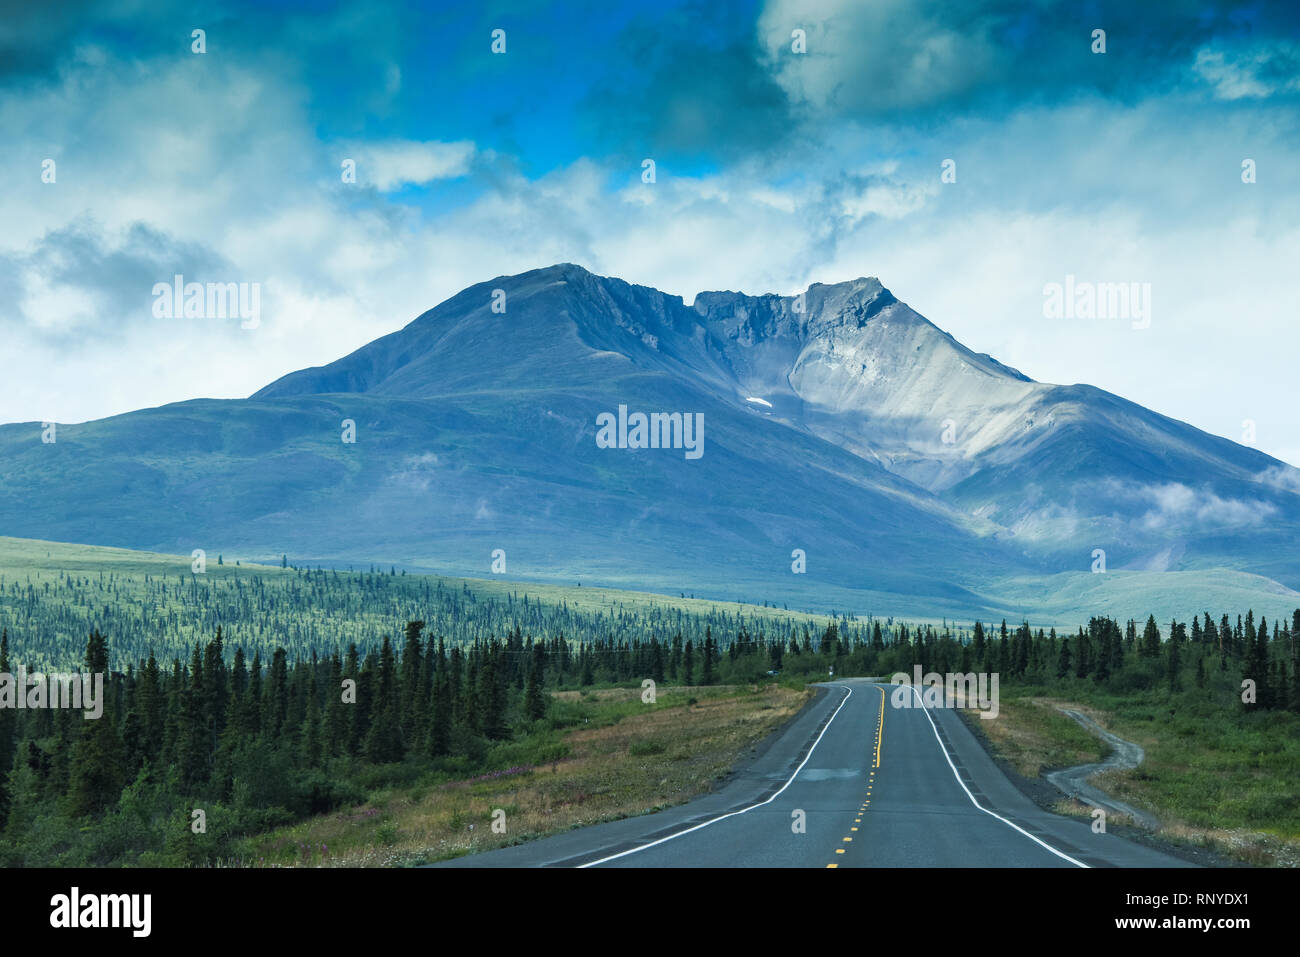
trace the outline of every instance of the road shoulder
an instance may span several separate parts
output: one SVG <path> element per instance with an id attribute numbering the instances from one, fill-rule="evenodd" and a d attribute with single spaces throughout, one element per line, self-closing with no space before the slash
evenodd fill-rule
<path id="1" fill-rule="evenodd" d="M 649 843 L 713 818 L 764 801 L 788 780 L 844 697 L 836 688 L 814 687 L 814 695 L 799 711 L 761 741 L 757 742 L 715 789 L 674 807 L 575 829 L 506 848 L 461 857 L 429 866 L 446 867 L 509 867 L 576 866 Z"/>

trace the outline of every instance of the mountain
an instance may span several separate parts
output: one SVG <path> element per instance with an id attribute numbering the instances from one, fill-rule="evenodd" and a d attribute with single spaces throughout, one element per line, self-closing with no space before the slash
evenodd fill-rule
<path id="1" fill-rule="evenodd" d="M 1179 594 L 1204 595 L 1206 587 L 1287 601 L 1300 580 L 1300 474 L 1289 466 L 1091 387 L 1047 385 L 968 349 L 896 299 L 874 278 L 812 287 L 798 297 L 702 291 L 693 302 L 564 264 L 473 285 L 398 330 L 326 366 L 290 373 L 244 400 L 195 400 L 59 428 L 56 444 L 42 445 L 37 423 L 0 426 L 0 534 L 185 553 L 194 549 L 315 564 L 378 563 L 472 575 L 490 575 L 494 550 L 504 551 L 506 577 L 622 586 L 722 598 L 911 615 L 1068 614 L 1108 589 L 1157 595 L 1177 581 Z M 597 440 L 603 413 L 617 421 L 620 409 L 703 420 L 701 455 L 684 448 L 602 448 Z M 1096 548 L 1106 550 L 1108 575 L 1090 575 Z M 792 571 L 796 548 L 806 555 L 806 573 Z M 344 419 L 355 423 L 355 442 L 343 442 Z"/>
<path id="2" fill-rule="evenodd" d="M 1112 567 L 1161 571 L 1229 564 L 1296 583 L 1299 471 L 1262 453 L 1207 433 L 1090 386 L 1045 384 L 968 349 L 896 299 L 874 279 L 813 288 L 806 293 L 806 318 L 792 312 L 796 299 L 711 293 L 699 295 L 694 306 L 728 355 L 742 390 L 778 396 L 790 421 L 911 481 L 967 514 L 992 522 L 998 536 L 1044 563 L 1064 569 L 1086 565 L 1094 547 L 1106 549 Z"/>

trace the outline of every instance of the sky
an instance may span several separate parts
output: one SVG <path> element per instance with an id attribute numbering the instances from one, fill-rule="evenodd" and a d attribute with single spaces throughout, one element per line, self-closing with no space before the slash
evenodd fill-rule
<path id="1" fill-rule="evenodd" d="M 199 17 L 186 4 L 129 0 L 48 5 L 0 1 L 0 421 L 76 422 L 196 397 L 244 397 L 291 370 L 327 363 L 406 323 L 467 285 L 563 261 L 692 299 L 699 290 L 788 293 L 868 275 L 960 341 L 1044 382 L 1092 384 L 1300 466 L 1300 294 L 1300 5 L 1280 3 L 898 0 L 425 5 L 377 2 L 211 3 Z M 258 284 L 260 319 L 158 316 L 154 287 L 180 274 L 187 281 Z M 1150 292 L 1149 321 L 1048 314 L 1046 287 L 1071 283 L 1136 283 Z"/>

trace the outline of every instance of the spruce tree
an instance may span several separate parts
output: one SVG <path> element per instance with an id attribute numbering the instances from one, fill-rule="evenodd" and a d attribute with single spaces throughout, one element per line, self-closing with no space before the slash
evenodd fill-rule
<path id="1" fill-rule="evenodd" d="M 316 768 L 320 766 L 323 752 L 322 735 L 322 716 L 319 704 L 317 680 L 314 672 L 310 677 L 309 690 L 303 728 L 299 738 L 303 741 L 303 758 L 305 766 L 309 768 Z"/>
<path id="2" fill-rule="evenodd" d="M 480 711 L 478 725 L 484 736 L 491 740 L 500 740 L 509 737 L 509 728 L 506 722 L 505 682 L 507 677 L 503 671 L 497 644 L 495 638 L 484 651 L 482 668 L 479 673 L 479 685 L 478 704 Z"/>
<path id="3" fill-rule="evenodd" d="M 987 644 L 983 624 L 979 621 L 975 621 L 971 643 L 972 653 L 975 667 L 983 669 L 987 659 Z"/>
<path id="4" fill-rule="evenodd" d="M 262 728 L 263 669 L 260 656 L 260 651 L 255 650 L 252 664 L 249 671 L 249 681 L 248 688 L 245 698 L 245 705 L 243 722 L 248 734 L 254 736 L 261 735 Z"/>
<path id="5" fill-rule="evenodd" d="M 373 717 L 366 736 L 365 757 L 375 763 L 392 763 L 402 759 L 402 748 L 397 713 L 397 682 L 395 658 L 389 638 L 385 635 L 381 648 Z"/>
<path id="6" fill-rule="evenodd" d="M 181 722 L 178 737 L 178 766 L 182 786 L 189 792 L 208 780 L 209 774 L 209 733 L 204 715 L 204 682 L 201 646 L 196 641 L 192 654 L 188 685 L 180 703 Z"/>
<path id="7" fill-rule="evenodd" d="M 323 749 L 326 756 L 335 757 L 342 755 L 346 749 L 348 726 L 347 706 L 343 700 L 343 663 L 337 651 L 331 656 L 329 677 L 325 685 L 325 724 Z"/>
<path id="8" fill-rule="evenodd" d="M 265 690 L 265 704 L 263 710 L 265 730 L 271 740 L 278 741 L 284 728 L 288 712 L 288 687 L 287 656 L 284 648 L 278 647 L 273 652 L 270 670 Z"/>
<path id="9" fill-rule="evenodd" d="M 379 709 L 377 685 L 380 667 L 378 655 L 372 646 L 368 651 L 358 675 L 355 702 L 352 706 L 353 725 L 350 731 L 350 740 L 355 748 L 354 755 L 364 755 L 368 738 L 373 720 Z"/>
<path id="10" fill-rule="evenodd" d="M 1150 615 L 1143 632 L 1139 653 L 1140 657 L 1154 659 L 1160 657 L 1161 639 L 1160 632 L 1153 615 Z"/>
<path id="11" fill-rule="evenodd" d="M 430 754 L 435 757 L 447 755 L 450 751 L 452 716 L 452 703 L 454 695 L 449 670 L 440 670 L 435 678 L 434 695 L 430 727 Z"/>
<path id="12" fill-rule="evenodd" d="M 1080 629 L 1076 637 L 1075 666 L 1075 675 L 1079 678 L 1087 677 L 1091 670 L 1092 651 L 1087 635 Z"/>
<path id="13" fill-rule="evenodd" d="M 112 715 L 106 712 L 97 719 L 85 720 L 81 714 L 75 715 L 82 724 L 76 743 L 71 764 L 68 800 L 68 811 L 74 816 L 99 814 L 117 802 L 123 785 L 123 752 Z M 93 682 L 98 674 L 103 682 L 106 693 L 109 665 L 108 646 L 105 638 L 96 629 L 89 638 L 84 661 L 87 673 Z"/>
<path id="14" fill-rule="evenodd" d="M 425 626 L 425 621 L 413 620 L 407 622 L 401 661 L 398 709 L 402 739 L 409 745 L 419 738 L 423 730 L 420 726 L 422 713 L 421 685 L 424 679 L 424 667 L 421 634 Z"/>
<path id="15" fill-rule="evenodd" d="M 1272 709 L 1273 700 L 1269 660 L 1269 634 L 1266 619 L 1262 616 L 1253 642 L 1247 646 L 1252 657 L 1252 670 L 1258 677 L 1257 700 L 1260 709 Z"/>
<path id="16" fill-rule="evenodd" d="M 665 682 L 665 664 L 662 644 L 652 637 L 650 649 L 650 665 L 649 669 L 651 679 L 660 684 Z"/>
<path id="17" fill-rule="evenodd" d="M 1168 660 L 1167 664 L 1169 671 L 1168 677 L 1171 691 L 1177 691 L 1179 687 L 1179 671 L 1181 664 L 1182 627 L 1175 624 L 1171 626 L 1171 634 L 1168 643 Z"/>
<path id="18" fill-rule="evenodd" d="M 525 692 L 525 712 L 530 720 L 538 720 L 545 716 L 547 704 L 547 696 L 544 690 L 545 673 L 545 651 L 542 642 L 536 642 L 533 647 Z"/>
<path id="19" fill-rule="evenodd" d="M 13 763 L 13 757 L 16 745 L 14 738 L 16 727 L 16 719 L 12 710 L 7 708 L 0 708 L 0 832 L 4 831 L 9 809 L 9 794 L 7 786 L 7 778 Z M 7 629 L 0 631 L 0 674 L 11 675 Z"/>

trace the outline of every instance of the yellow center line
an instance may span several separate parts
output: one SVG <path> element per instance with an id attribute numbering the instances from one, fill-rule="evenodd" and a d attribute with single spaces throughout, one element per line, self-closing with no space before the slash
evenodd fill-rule
<path id="1" fill-rule="evenodd" d="M 881 694 L 879 721 L 875 735 L 874 759 L 867 789 L 867 796 L 853 824 L 858 825 L 862 822 L 861 816 L 868 808 L 870 804 L 873 782 L 875 773 L 874 769 L 880 766 L 885 700 L 885 693 L 883 687 L 877 686 Z M 844 848 L 837 848 L 834 852 L 838 855 L 846 853 Z M 854 839 L 850 836 L 843 838 L 843 843 L 851 843 Z M 827 868 L 838 868 L 838 863 L 829 863 Z M 851 826 L 850 832 L 859 832 L 859 827 Z"/>
<path id="2" fill-rule="evenodd" d="M 883 737 L 883 722 L 885 707 L 885 694 L 882 686 L 877 685 L 881 695 L 880 706 L 880 712 L 875 753 L 874 767 L 880 767 L 880 756 L 881 744 Z"/>

